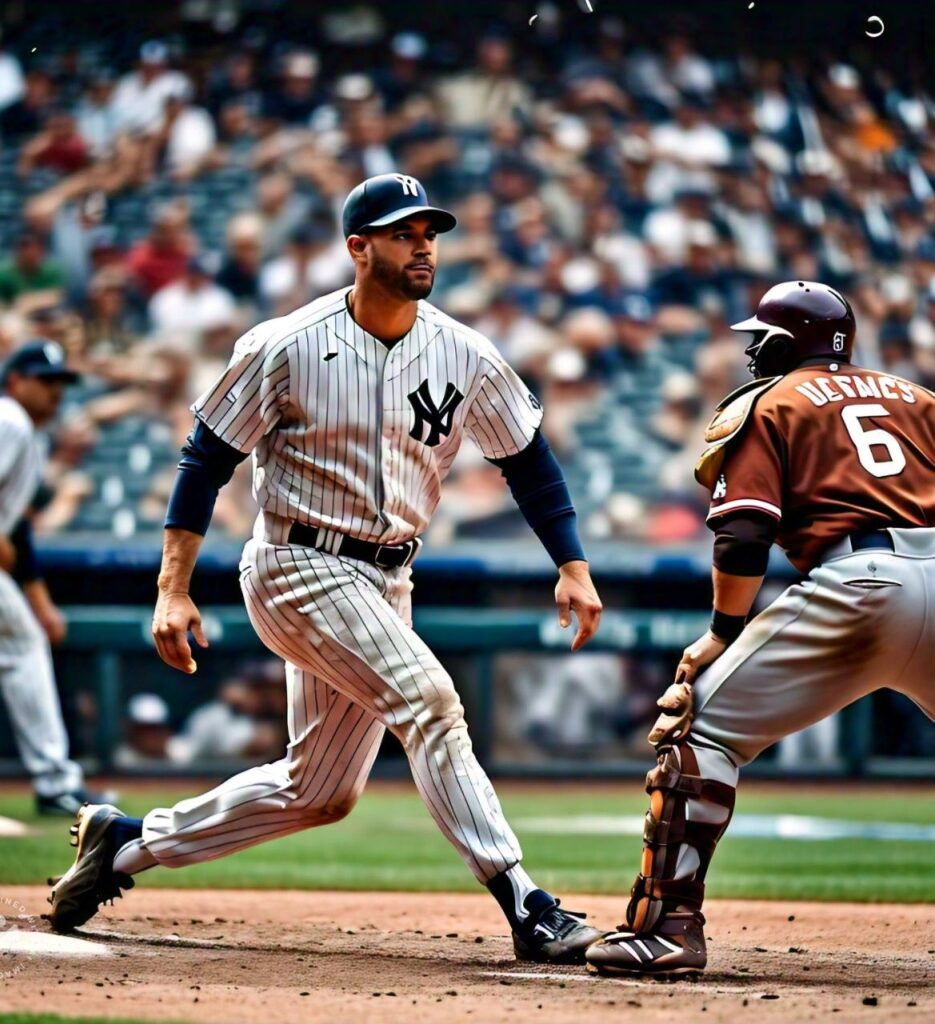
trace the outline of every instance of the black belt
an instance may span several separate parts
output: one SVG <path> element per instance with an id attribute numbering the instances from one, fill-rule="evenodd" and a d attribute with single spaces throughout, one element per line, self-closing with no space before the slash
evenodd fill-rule
<path id="1" fill-rule="evenodd" d="M 288 542 L 366 562 L 382 569 L 392 569 L 410 565 L 422 544 L 418 538 L 396 545 L 383 545 L 343 535 L 337 552 L 330 551 L 327 547 L 318 544 L 318 529 L 301 523 L 293 523 L 288 534 Z"/>
<path id="2" fill-rule="evenodd" d="M 877 530 L 866 533 L 851 535 L 849 539 L 851 545 L 852 551 L 883 548 L 893 551 L 895 550 L 891 534 L 885 530 Z"/>

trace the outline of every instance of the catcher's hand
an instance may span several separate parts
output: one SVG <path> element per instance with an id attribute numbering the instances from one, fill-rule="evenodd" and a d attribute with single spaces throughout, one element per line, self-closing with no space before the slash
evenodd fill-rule
<path id="1" fill-rule="evenodd" d="M 188 593 L 159 593 L 152 624 L 152 633 L 157 651 L 164 662 L 172 667 L 192 675 L 197 669 L 188 640 L 189 631 L 201 648 L 208 648 L 208 642 L 203 631 L 200 613 Z"/>
<path id="2" fill-rule="evenodd" d="M 685 682 L 675 682 L 669 686 L 657 703 L 661 711 L 647 739 L 654 746 L 669 745 L 684 737 L 689 731 L 693 717 L 693 688 Z"/>

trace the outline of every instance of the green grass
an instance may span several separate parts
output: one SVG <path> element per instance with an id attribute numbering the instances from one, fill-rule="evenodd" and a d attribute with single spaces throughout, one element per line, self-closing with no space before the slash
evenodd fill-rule
<path id="1" fill-rule="evenodd" d="M 0 1024 L 147 1024 L 140 1020 L 125 1018 L 75 1017 L 63 1017 L 55 1014 L 11 1013 L 0 1013 Z"/>
<path id="2" fill-rule="evenodd" d="M 474 891 L 477 885 L 435 827 L 413 789 L 372 787 L 345 821 L 275 841 L 211 863 L 148 873 L 142 883 L 148 886 L 441 891 Z M 708 877 L 710 895 L 725 897 L 916 902 L 935 902 L 935 864 L 930 843 L 869 840 L 802 841 L 732 837 L 729 832 L 721 844 Z M 617 787 L 498 787 L 507 817 L 516 823 L 528 868 L 540 884 L 563 893 L 584 892 L 623 893 L 630 887 L 641 844 L 635 836 L 545 836 L 522 828 L 523 819 L 538 817 L 642 814 L 646 803 L 638 784 L 624 781 Z M 797 814 L 849 820 L 929 824 L 935 819 L 933 790 L 866 790 L 802 787 L 779 790 L 749 786 L 739 792 L 738 814 Z M 48 875 L 61 873 L 70 861 L 66 820 L 35 819 L 29 797 L 0 793 L 0 814 L 24 820 L 37 830 L 32 836 L 0 840 L 0 885 L 42 883 Z M 197 783 L 162 791 L 128 792 L 121 806 L 136 815 L 197 792 Z"/>

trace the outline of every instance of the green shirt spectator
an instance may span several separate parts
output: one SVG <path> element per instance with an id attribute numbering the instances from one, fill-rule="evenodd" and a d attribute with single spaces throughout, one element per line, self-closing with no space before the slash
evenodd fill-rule
<path id="1" fill-rule="evenodd" d="M 0 300 L 10 302 L 27 293 L 45 290 L 62 288 L 65 283 L 62 269 L 52 260 L 48 258 L 44 241 L 36 232 L 26 231 L 20 234 L 15 241 L 12 258 L 0 266 Z"/>

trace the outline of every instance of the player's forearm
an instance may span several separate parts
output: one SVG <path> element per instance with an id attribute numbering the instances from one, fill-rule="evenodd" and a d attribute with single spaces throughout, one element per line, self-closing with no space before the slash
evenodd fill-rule
<path id="1" fill-rule="evenodd" d="M 159 589 L 163 594 L 188 593 L 192 575 L 203 538 L 202 535 L 181 528 L 167 527 L 164 531 L 162 561 L 157 584 Z"/>
<path id="2" fill-rule="evenodd" d="M 764 577 L 738 576 L 726 573 L 715 567 L 712 571 L 714 591 L 714 609 L 730 616 L 747 616 L 759 591 Z"/>

